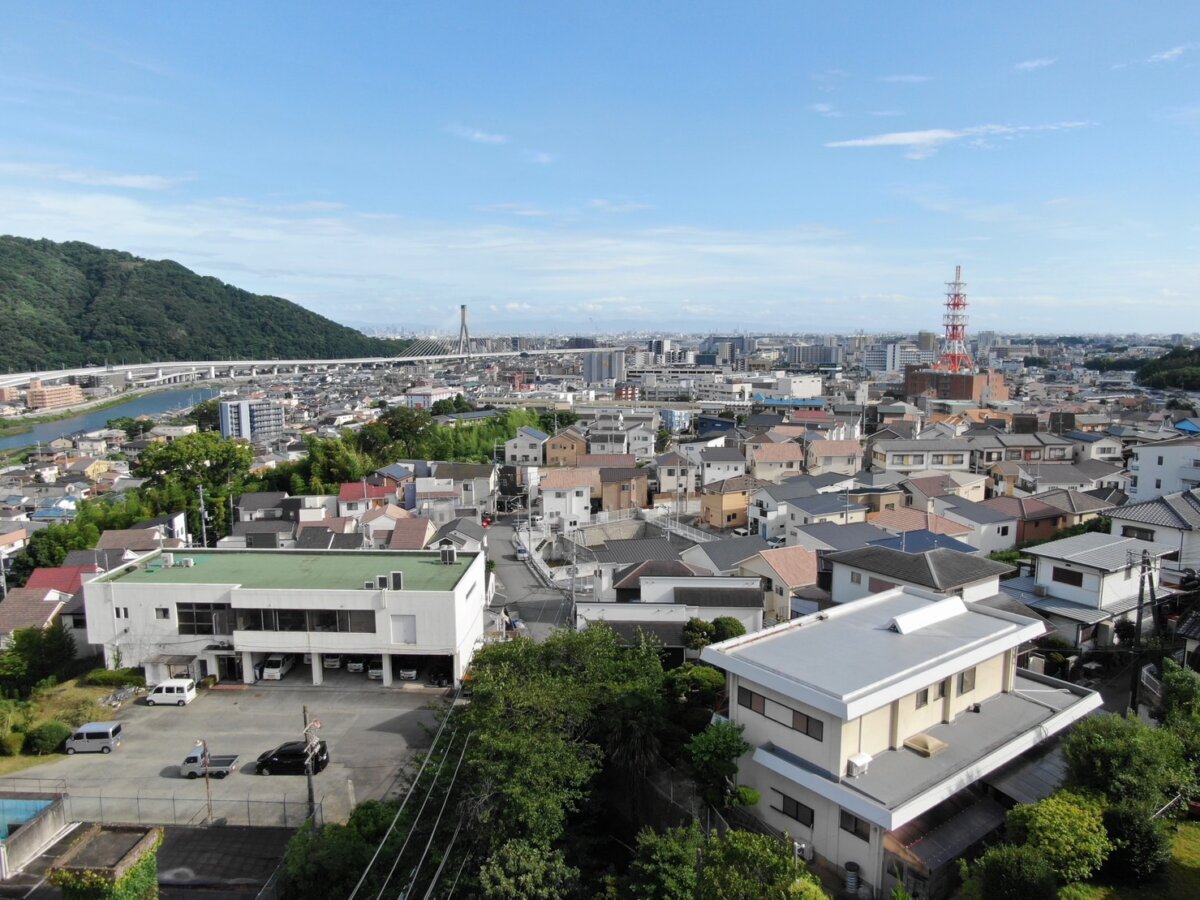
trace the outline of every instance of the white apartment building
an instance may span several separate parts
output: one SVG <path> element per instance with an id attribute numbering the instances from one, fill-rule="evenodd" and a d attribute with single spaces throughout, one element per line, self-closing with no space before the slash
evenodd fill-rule
<path id="1" fill-rule="evenodd" d="M 219 406 L 219 427 L 223 438 L 238 438 L 253 442 L 269 441 L 280 436 L 284 427 L 284 411 L 282 406 L 266 400 L 230 400 L 221 402 Z"/>
<path id="2" fill-rule="evenodd" d="M 1129 466 L 1130 474 L 1128 492 L 1132 502 L 1139 502 L 1200 487 L 1200 438 L 1190 437 L 1169 440 L 1133 447 Z"/>
<path id="3" fill-rule="evenodd" d="M 752 748 L 740 761 L 738 781 L 759 791 L 762 800 L 751 810 L 769 826 L 798 842 L 802 853 L 820 858 L 843 873 L 852 862 L 875 897 L 887 896 L 897 883 L 903 883 L 914 897 L 941 898 L 954 884 L 955 859 L 1004 824 L 1004 808 L 975 787 L 978 782 L 1102 704 L 1098 693 L 1016 668 L 1019 646 L 1045 633 L 1044 622 L 909 588 L 898 588 L 705 648 L 700 659 L 726 671 L 730 716 Z M 923 853 L 921 838 L 937 830 L 936 854 Z"/>
<path id="4" fill-rule="evenodd" d="M 195 678 L 214 675 L 221 679 L 254 683 L 256 665 L 271 654 L 311 654 L 311 681 L 322 683 L 323 654 L 351 654 L 383 657 L 383 685 L 393 682 L 393 665 L 402 668 L 435 668 L 460 679 L 482 635 L 488 599 L 484 554 L 392 551 L 180 550 L 153 553 L 83 583 L 88 642 L 103 647 L 106 666 L 144 666 L 148 680 L 155 681 L 184 671 Z"/>

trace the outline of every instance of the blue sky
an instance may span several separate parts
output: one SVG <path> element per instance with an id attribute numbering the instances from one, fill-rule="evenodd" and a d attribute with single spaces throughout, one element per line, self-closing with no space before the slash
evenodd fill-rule
<path id="1" fill-rule="evenodd" d="M 1200 3 L 1164 3 L 361 3 L 9 4 L 0 45 L 0 232 L 94 243 L 180 263 L 248 289 L 278 294 L 340 321 L 455 329 L 458 303 L 468 303 L 476 332 L 614 330 L 882 331 L 939 328 L 943 283 L 963 265 L 973 330 L 1100 332 L 1200 331 Z"/>

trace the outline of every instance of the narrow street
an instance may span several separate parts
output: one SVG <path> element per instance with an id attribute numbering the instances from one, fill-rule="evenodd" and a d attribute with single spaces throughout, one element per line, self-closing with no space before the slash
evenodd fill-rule
<path id="1" fill-rule="evenodd" d="M 495 574 L 498 582 L 494 607 L 507 606 L 512 617 L 522 619 L 534 640 L 544 640 L 555 628 L 567 626 L 569 600 L 559 591 L 546 588 L 525 562 L 516 560 L 512 541 L 513 529 L 508 519 L 494 523 L 489 530 L 488 556 L 495 564 Z"/>

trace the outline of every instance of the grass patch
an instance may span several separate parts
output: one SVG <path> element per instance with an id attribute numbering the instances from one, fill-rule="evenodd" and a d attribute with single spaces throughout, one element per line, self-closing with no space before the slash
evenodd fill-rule
<path id="1" fill-rule="evenodd" d="M 98 700 L 114 691 L 111 687 L 97 687 L 80 685 L 77 678 L 38 692 L 32 699 L 36 709 L 32 723 L 33 727 L 49 721 L 61 721 L 73 725 L 105 718 L 105 708 L 100 706 Z"/>
<path id="2" fill-rule="evenodd" d="M 28 756 L 24 755 L 0 757 L 0 777 L 12 775 L 36 766 L 54 761 L 62 757 L 59 753 L 43 756 Z"/>
<path id="3" fill-rule="evenodd" d="M 1183 822 L 1179 826 L 1172 848 L 1172 858 L 1165 877 L 1153 883 L 1133 887 L 1090 884 L 1070 886 L 1067 890 L 1070 900 L 1193 900 L 1200 897 L 1200 822 Z"/>

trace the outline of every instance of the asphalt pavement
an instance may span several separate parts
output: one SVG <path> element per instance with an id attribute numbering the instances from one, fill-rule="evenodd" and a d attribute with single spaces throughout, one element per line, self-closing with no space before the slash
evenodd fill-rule
<path id="1" fill-rule="evenodd" d="M 488 556 L 495 564 L 495 574 L 498 581 L 496 606 L 507 606 L 511 615 L 522 620 L 534 640 L 543 640 L 555 629 L 569 625 L 569 600 L 562 591 L 545 587 L 537 575 L 526 562 L 517 560 L 512 540 L 514 531 L 509 519 L 494 523 L 489 530 Z"/>

